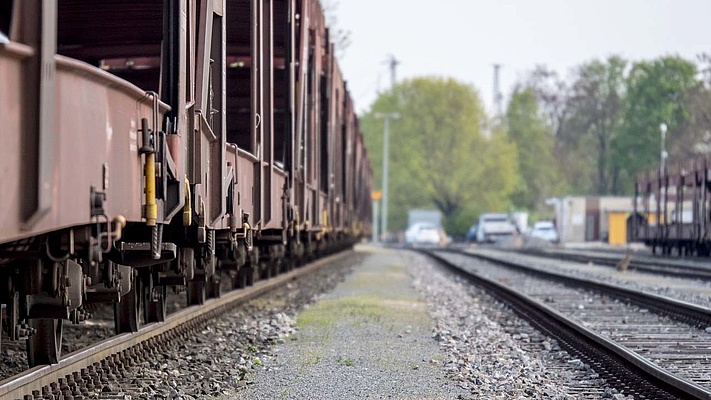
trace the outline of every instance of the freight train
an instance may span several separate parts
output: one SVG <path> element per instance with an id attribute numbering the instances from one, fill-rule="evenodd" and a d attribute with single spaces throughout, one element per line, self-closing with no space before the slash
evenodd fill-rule
<path id="1" fill-rule="evenodd" d="M 90 317 L 89 305 L 113 303 L 116 333 L 133 332 L 145 324 L 166 319 L 166 289 L 184 287 L 189 305 L 200 305 L 210 297 L 220 296 L 220 286 L 243 287 L 317 256 L 348 246 L 370 231 L 370 197 L 372 173 L 352 100 L 338 64 L 321 6 L 316 0 L 0 0 L 0 286 L 0 302 L 3 306 L 2 329 L 11 340 L 26 340 L 29 366 L 58 362 L 64 322 L 78 323 Z"/>
<path id="2" fill-rule="evenodd" d="M 635 180 L 635 212 L 628 220 L 628 232 L 631 232 L 630 239 L 643 242 L 656 254 L 669 255 L 673 254 L 707 256 L 711 255 L 711 157 L 698 157 L 657 169 L 638 173 Z"/>

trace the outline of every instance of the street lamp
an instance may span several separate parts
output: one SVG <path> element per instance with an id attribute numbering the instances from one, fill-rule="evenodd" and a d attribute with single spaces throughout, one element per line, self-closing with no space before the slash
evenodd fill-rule
<path id="1" fill-rule="evenodd" d="M 666 162 L 668 155 L 665 144 L 666 138 L 667 127 L 666 123 L 660 123 L 661 141 L 661 159 L 660 172 L 663 176 L 666 170 Z"/>
<path id="2" fill-rule="evenodd" d="M 668 155 L 666 148 L 666 137 L 667 127 L 666 123 L 660 123 L 661 141 L 661 155 L 660 176 L 664 186 L 660 188 L 660 198 L 657 203 L 657 223 L 661 223 L 661 214 L 664 215 L 664 223 L 666 224 L 668 214 L 667 213 L 668 187 L 669 181 L 666 177 L 666 162 Z M 660 204 L 663 200 L 663 214 Z M 662 182 L 659 182 L 661 187 Z"/>
<path id="3" fill-rule="evenodd" d="M 384 119 L 383 159 L 382 194 L 381 219 L 381 241 L 383 236 L 387 230 L 388 187 L 388 171 L 389 149 L 389 123 L 390 119 L 399 119 L 400 115 L 397 113 L 383 113 L 377 112 L 373 115 L 378 119 Z"/>

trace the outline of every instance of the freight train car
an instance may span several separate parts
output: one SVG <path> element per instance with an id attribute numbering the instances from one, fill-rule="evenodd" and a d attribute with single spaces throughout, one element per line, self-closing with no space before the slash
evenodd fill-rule
<path id="1" fill-rule="evenodd" d="M 134 332 L 144 323 L 164 321 L 166 314 L 166 289 L 172 287 L 185 288 L 188 304 L 199 305 L 228 285 L 237 289 L 323 254 L 349 245 L 370 230 L 370 185 L 372 173 L 351 99 L 335 58 L 320 4 L 315 0 L 0 0 L 0 123 L 2 127 L 0 217 L 0 300 L 6 309 L 1 327 L 12 340 L 26 339 L 29 365 L 53 363 L 59 359 L 64 321 L 78 323 L 90 317 L 86 306 L 95 303 L 114 303 L 116 332 Z"/>
<path id="2" fill-rule="evenodd" d="M 630 227 L 631 239 L 643 242 L 656 253 L 668 255 L 675 251 L 678 255 L 692 255 L 710 256 L 711 249 L 711 158 L 701 157 L 670 165 L 664 170 L 656 169 L 637 174 L 635 184 L 635 211 L 628 221 Z"/>

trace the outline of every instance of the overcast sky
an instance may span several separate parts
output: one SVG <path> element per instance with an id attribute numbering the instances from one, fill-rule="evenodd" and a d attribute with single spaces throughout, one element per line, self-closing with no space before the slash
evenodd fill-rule
<path id="1" fill-rule="evenodd" d="M 662 55 L 675 54 L 694 60 L 697 54 L 711 51 L 711 0 L 435 0 L 330 0 L 337 2 L 337 27 L 351 31 L 351 44 L 341 58 L 341 65 L 359 111 L 368 110 L 378 91 L 390 87 L 390 74 L 385 61 L 390 53 L 402 62 L 397 69 L 397 80 L 424 75 L 450 76 L 473 85 L 479 90 L 488 110 L 492 111 L 493 63 L 502 63 L 501 80 L 505 103 L 513 85 L 537 64 L 545 64 L 567 78 L 572 68 L 584 61 L 616 54 L 634 60 L 654 58 Z"/>

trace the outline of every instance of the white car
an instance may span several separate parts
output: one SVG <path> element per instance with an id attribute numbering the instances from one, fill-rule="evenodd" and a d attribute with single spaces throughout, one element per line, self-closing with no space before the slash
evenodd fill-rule
<path id="1" fill-rule="evenodd" d="M 434 225 L 426 223 L 417 223 L 407 229 L 405 236 L 405 241 L 409 244 L 439 244 L 443 242 L 442 232 L 441 229 Z"/>
<path id="2" fill-rule="evenodd" d="M 487 243 L 506 242 L 512 240 L 518 233 L 515 225 L 511 223 L 508 215 L 503 213 L 488 213 L 480 215 L 476 233 L 476 241 L 479 243 Z"/>
<path id="3" fill-rule="evenodd" d="M 553 222 L 549 221 L 540 221 L 535 223 L 533 228 L 530 233 L 530 237 L 535 238 L 542 239 L 554 243 L 559 241 L 559 238 Z"/>

